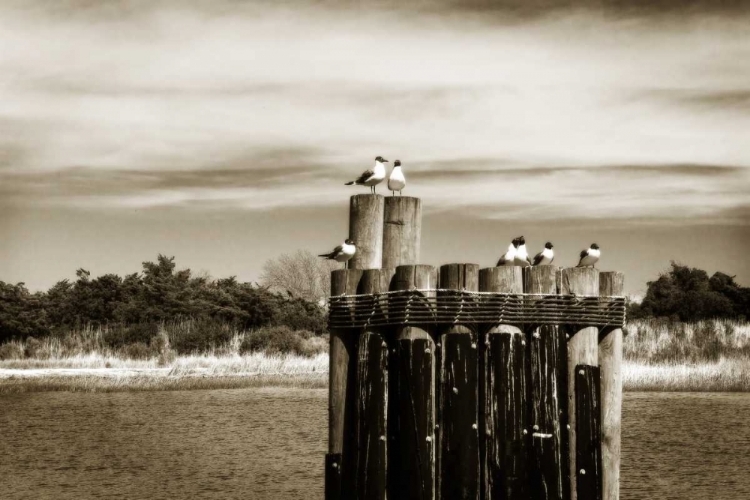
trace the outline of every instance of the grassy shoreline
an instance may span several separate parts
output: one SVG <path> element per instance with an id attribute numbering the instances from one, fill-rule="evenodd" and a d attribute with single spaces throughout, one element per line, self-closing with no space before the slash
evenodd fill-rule
<path id="1" fill-rule="evenodd" d="M 201 354 L 181 354 L 172 347 L 192 324 L 187 323 L 171 329 L 162 328 L 149 349 L 134 349 L 128 345 L 114 350 L 103 341 L 106 331 L 88 329 L 73 333 L 66 337 L 0 344 L 0 394 L 48 391 L 120 391 L 175 390 L 269 387 L 326 388 L 328 380 L 327 338 L 284 330 L 261 332 L 236 332 L 230 341 L 216 346 L 212 345 Z M 624 344 L 623 386 L 626 391 L 750 392 L 750 323 L 722 320 L 683 323 L 666 320 L 637 320 L 627 323 Z M 245 352 L 242 347 L 248 339 L 255 339 L 253 346 L 263 351 Z"/>
<path id="2" fill-rule="evenodd" d="M 291 355 L 277 356 L 255 353 L 247 356 L 218 357 L 214 356 L 188 356 L 176 359 L 170 367 L 159 367 L 156 360 L 119 360 L 116 366 L 104 358 L 95 357 L 54 360 L 22 360 L 28 363 L 0 362 L 0 394 L 53 391 L 97 392 L 187 390 L 274 387 L 313 388 L 326 388 L 328 383 L 328 356 L 324 353 L 311 358 Z M 704 392 L 750 392 L 750 359 L 722 359 L 715 363 L 672 363 L 650 364 L 626 361 L 623 366 L 623 385 L 625 391 Z"/>

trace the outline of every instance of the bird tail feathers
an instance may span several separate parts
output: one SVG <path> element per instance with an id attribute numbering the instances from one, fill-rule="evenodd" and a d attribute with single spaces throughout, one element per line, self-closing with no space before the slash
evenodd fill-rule
<path id="1" fill-rule="evenodd" d="M 327 258 L 329 259 L 332 258 L 332 254 L 328 253 L 330 254 L 320 254 L 317 256 Z"/>
<path id="2" fill-rule="evenodd" d="M 352 181 L 345 183 L 345 185 L 354 185 L 355 183 L 355 181 Z"/>

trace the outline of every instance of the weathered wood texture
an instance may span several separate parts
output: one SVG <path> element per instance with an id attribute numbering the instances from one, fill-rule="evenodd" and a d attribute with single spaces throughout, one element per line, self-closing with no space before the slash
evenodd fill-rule
<path id="1" fill-rule="evenodd" d="M 423 338 L 416 339 L 401 339 L 397 341 L 392 373 L 392 393 L 390 401 L 393 411 L 389 413 L 392 442 L 389 448 L 388 491 L 388 498 L 421 499 L 435 499 L 435 445 L 434 441 L 435 409 L 435 382 L 434 345 L 431 340 Z"/>
<path id="2" fill-rule="evenodd" d="M 351 196 L 350 203 L 349 230 L 349 238 L 354 240 L 357 250 L 354 256 L 348 263 L 349 269 L 371 269 L 394 266 L 382 266 L 384 207 L 384 199 L 383 195 L 363 194 Z"/>
<path id="3" fill-rule="evenodd" d="M 602 496 L 601 467 L 601 431 L 600 420 L 601 410 L 599 402 L 600 386 L 600 376 L 599 367 L 588 365 L 578 365 L 575 369 L 575 381 L 576 393 L 575 397 L 577 418 L 576 427 L 576 467 L 577 499 L 582 500 L 601 500 Z"/>
<path id="4" fill-rule="evenodd" d="M 353 457 L 355 434 L 355 391 L 357 348 L 356 337 L 358 332 L 354 329 L 333 329 L 330 333 L 329 360 L 329 453 L 342 455 L 339 465 L 338 490 L 351 491 L 354 476 Z M 355 294 L 362 275 L 362 270 L 333 270 L 331 276 L 331 296 Z M 326 482 L 329 476 L 326 472 Z"/>
<path id="5" fill-rule="evenodd" d="M 621 328 L 604 328 L 599 335 L 599 362 L 601 377 L 602 472 L 603 500 L 619 500 L 619 490 L 621 438 L 622 384 L 622 362 L 623 332 Z M 624 274 L 617 272 L 601 272 L 599 276 L 600 292 L 601 296 L 617 296 L 622 295 L 624 286 Z"/>
<path id="6" fill-rule="evenodd" d="M 577 500 L 576 461 L 576 426 L 577 420 L 575 398 L 575 366 L 580 365 L 598 366 L 598 328 L 584 325 L 566 326 L 566 331 L 569 336 L 568 344 L 568 412 L 569 438 L 570 474 L 570 496 L 571 500 Z M 561 295 L 599 295 L 599 275 L 598 270 L 591 268 L 567 268 L 562 271 L 561 278 Z"/>
<path id="7" fill-rule="evenodd" d="M 528 418 L 527 395 L 526 343 L 521 329 L 514 325 L 488 325 L 486 332 L 482 376 L 484 416 L 482 423 L 484 431 L 482 488 L 486 499 L 527 499 L 529 495 L 528 489 Z M 510 293 L 523 293 L 522 267 L 511 266 L 480 269 L 480 291 L 488 291 Z"/>
<path id="8" fill-rule="evenodd" d="M 387 447 L 388 349 L 385 333 L 376 328 L 366 327 L 359 337 L 356 390 L 356 443 L 354 451 L 354 493 L 345 496 L 363 499 L 386 499 Z M 364 271 L 358 287 L 358 294 L 375 294 L 388 291 L 395 269 L 370 269 Z"/>
<path id="9" fill-rule="evenodd" d="M 455 324 L 441 329 L 440 342 L 441 347 L 438 352 L 440 370 L 438 396 L 437 426 L 438 430 L 438 496 L 443 499 L 478 499 L 480 479 L 479 430 L 479 359 L 476 333 L 473 325 Z M 478 291 L 478 280 L 479 266 L 475 264 L 449 264 L 440 267 L 440 289 Z M 441 292 L 438 292 L 437 304 L 440 308 Z M 442 296 L 451 296 L 450 292 L 444 292 Z"/>
<path id="10" fill-rule="evenodd" d="M 388 357 L 388 347 L 383 337 L 378 333 L 365 331 L 359 339 L 357 385 L 356 440 L 354 486 L 355 498 L 377 500 L 386 499 L 387 439 Z"/>
<path id="11" fill-rule="evenodd" d="M 325 459 L 325 500 L 342 500 L 341 491 L 341 471 L 342 455 L 339 453 L 327 453 Z"/>
<path id="12" fill-rule="evenodd" d="M 531 498 L 535 500 L 567 500 L 569 496 L 569 475 L 567 434 L 567 348 L 564 334 L 558 325 L 530 326 L 527 338 L 529 347 L 530 375 L 530 417 L 532 428 L 532 446 L 530 452 L 530 474 Z M 556 280 L 558 275 L 556 266 L 525 267 L 524 274 L 525 292 L 531 294 L 557 294 Z M 527 300 L 543 301 L 543 298 L 531 297 Z"/>
<path id="13" fill-rule="evenodd" d="M 435 346 L 430 325 L 403 324 L 395 329 L 396 343 L 395 352 L 390 365 L 389 430 L 391 440 L 388 457 L 388 498 L 421 499 L 435 499 L 436 451 L 434 430 L 435 422 L 435 393 L 436 383 Z M 391 289 L 400 290 L 436 288 L 436 272 L 434 267 L 419 265 L 397 266 Z"/>
<path id="14" fill-rule="evenodd" d="M 383 233 L 382 267 L 389 268 L 404 265 L 410 265 L 419 263 L 421 239 L 422 209 L 420 198 L 398 196 L 385 198 Z"/>
<path id="15" fill-rule="evenodd" d="M 330 332 L 329 362 L 329 453 L 343 453 L 345 437 L 345 427 L 350 430 L 344 423 L 351 420 L 353 413 L 353 400 L 347 401 L 347 393 L 352 390 L 348 383 L 349 379 L 353 381 L 356 370 L 356 345 L 354 341 L 356 334 L 356 330 L 346 329 L 337 329 Z M 359 282 L 362 276 L 362 270 L 333 270 L 331 276 L 331 296 L 356 294 Z M 346 438 L 352 437 L 347 433 Z"/>

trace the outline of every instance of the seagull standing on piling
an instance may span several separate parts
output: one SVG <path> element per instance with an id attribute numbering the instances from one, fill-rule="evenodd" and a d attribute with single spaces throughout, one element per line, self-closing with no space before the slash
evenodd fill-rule
<path id="1" fill-rule="evenodd" d="M 547 265 L 551 264 L 554 258 L 553 246 L 551 242 L 547 242 L 544 249 L 534 257 L 533 266 L 542 265 Z"/>
<path id="2" fill-rule="evenodd" d="M 578 265 L 575 267 L 594 267 L 600 257 L 600 251 L 599 247 L 596 243 L 592 243 L 588 249 L 582 251 L 580 255 L 580 259 Z"/>
<path id="3" fill-rule="evenodd" d="M 369 169 L 362 173 L 356 180 L 345 183 L 345 185 L 365 185 L 370 187 L 373 194 L 375 194 L 375 186 L 383 181 L 386 176 L 386 172 L 385 165 L 383 165 L 389 161 L 380 156 L 375 158 L 375 166 L 371 169 Z"/>
<path id="4" fill-rule="evenodd" d="M 346 263 L 356 254 L 356 246 L 354 241 L 350 239 L 346 239 L 342 244 L 334 248 L 332 252 L 324 254 L 320 254 L 319 257 L 323 257 L 329 260 L 334 260 L 338 262 L 345 262 L 345 268 L 347 267 Z"/>
<path id="5" fill-rule="evenodd" d="M 496 265 L 499 267 L 502 266 L 513 266 L 515 257 L 519 243 L 519 238 L 514 238 L 510 244 L 506 252 L 499 260 Z"/>
<path id="6" fill-rule="evenodd" d="M 520 266 L 524 267 L 528 267 L 532 265 L 528 255 L 528 252 L 526 247 L 525 240 L 523 236 L 518 238 L 519 243 L 514 259 L 514 264 Z"/>
<path id="7" fill-rule="evenodd" d="M 403 173 L 400 160 L 395 160 L 394 165 L 389 177 L 388 182 L 388 189 L 392 191 L 392 195 L 396 196 L 395 195 L 395 191 L 399 191 L 399 196 L 401 195 L 401 191 L 405 186 L 406 182 L 405 177 Z"/>

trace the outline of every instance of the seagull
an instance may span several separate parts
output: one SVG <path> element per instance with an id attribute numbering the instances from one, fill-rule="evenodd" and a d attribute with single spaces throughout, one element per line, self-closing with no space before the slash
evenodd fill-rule
<path id="1" fill-rule="evenodd" d="M 497 263 L 497 267 L 504 266 L 513 266 L 515 257 L 519 243 L 519 238 L 514 238 L 508 248 L 505 254 L 501 257 Z"/>
<path id="2" fill-rule="evenodd" d="M 551 242 L 547 242 L 544 249 L 534 257 L 533 266 L 542 265 L 546 265 L 551 264 L 554 258 L 553 246 Z"/>
<path id="3" fill-rule="evenodd" d="M 356 254 L 356 246 L 354 241 L 350 239 L 346 239 L 342 244 L 334 248 L 332 252 L 325 254 L 320 254 L 319 257 L 323 257 L 329 260 L 333 260 L 346 263 Z"/>
<path id="4" fill-rule="evenodd" d="M 384 163 L 389 162 L 381 156 L 375 157 L 375 166 L 371 169 L 369 169 L 362 173 L 358 179 L 345 183 L 345 185 L 365 185 L 370 187 L 373 194 L 375 193 L 375 186 L 384 180 L 386 176 L 386 171 Z"/>
<path id="5" fill-rule="evenodd" d="M 527 267 L 532 265 L 530 260 L 528 254 L 525 243 L 524 236 L 518 237 L 519 245 L 514 258 L 514 264 L 523 267 Z"/>
<path id="6" fill-rule="evenodd" d="M 395 195 L 395 191 L 399 191 L 399 196 L 401 195 L 401 191 L 405 186 L 406 182 L 405 177 L 403 173 L 400 160 L 395 160 L 394 165 L 389 177 L 388 182 L 388 189 L 392 191 L 392 194 Z"/>
<path id="7" fill-rule="evenodd" d="M 600 251 L 599 247 L 596 243 L 592 243 L 590 248 L 582 251 L 580 255 L 580 259 L 578 265 L 575 267 L 587 267 L 589 266 L 593 268 L 600 257 Z"/>

